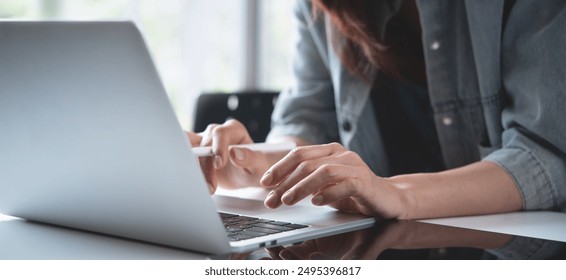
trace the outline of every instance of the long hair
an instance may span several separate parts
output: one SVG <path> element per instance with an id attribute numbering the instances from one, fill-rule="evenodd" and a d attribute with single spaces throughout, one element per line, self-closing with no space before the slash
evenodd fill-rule
<path id="1" fill-rule="evenodd" d="M 375 23 L 375 12 L 378 7 L 378 2 L 383 0 L 312 0 L 313 10 L 315 18 L 321 12 L 328 14 L 333 28 L 332 40 L 334 49 L 343 64 L 350 72 L 366 81 L 370 79 L 369 75 L 372 71 L 377 69 L 388 76 L 402 80 L 409 80 L 422 82 L 426 78 L 422 77 L 425 69 L 421 67 L 415 67 L 413 62 L 415 58 L 408 49 L 414 50 L 416 46 L 410 46 L 407 42 L 406 26 L 395 24 L 393 29 L 389 28 L 385 38 L 380 39 L 380 35 Z M 417 38 L 416 42 L 420 44 L 420 38 Z M 422 45 L 418 46 L 422 52 Z"/>

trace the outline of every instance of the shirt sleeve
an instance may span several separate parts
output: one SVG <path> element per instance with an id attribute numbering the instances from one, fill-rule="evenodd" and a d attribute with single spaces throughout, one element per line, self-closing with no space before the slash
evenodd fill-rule
<path id="1" fill-rule="evenodd" d="M 502 114 L 502 122 L 504 130 L 502 136 L 502 148 L 490 154 L 484 159 L 497 163 L 510 174 L 522 194 L 525 210 L 549 209 L 566 211 L 566 47 L 566 1 L 517 1 L 511 10 L 503 36 L 502 59 L 502 72 L 503 86 L 506 91 L 506 99 Z"/>
<path id="2" fill-rule="evenodd" d="M 328 68 L 327 51 L 324 18 L 321 14 L 313 18 L 310 1 L 297 1 L 293 10 L 294 22 L 293 42 L 291 58 L 293 82 L 291 87 L 281 92 L 272 115 L 272 128 L 267 140 L 283 136 L 293 136 L 301 138 L 313 144 L 327 143 L 338 140 L 338 131 L 334 98 L 334 92 L 332 82 Z"/>

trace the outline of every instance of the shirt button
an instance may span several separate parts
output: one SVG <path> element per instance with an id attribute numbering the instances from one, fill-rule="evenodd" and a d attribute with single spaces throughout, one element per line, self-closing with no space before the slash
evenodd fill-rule
<path id="1" fill-rule="evenodd" d="M 351 123 L 349 121 L 345 121 L 342 123 L 342 127 L 344 131 L 349 132 L 352 128 Z"/>
<path id="2" fill-rule="evenodd" d="M 442 120 L 443 124 L 446 126 L 451 126 L 453 123 L 453 119 L 449 117 L 444 117 Z"/>
<path id="3" fill-rule="evenodd" d="M 440 47 L 440 42 L 436 40 L 434 40 L 430 45 L 430 49 L 434 51 L 438 50 Z"/>

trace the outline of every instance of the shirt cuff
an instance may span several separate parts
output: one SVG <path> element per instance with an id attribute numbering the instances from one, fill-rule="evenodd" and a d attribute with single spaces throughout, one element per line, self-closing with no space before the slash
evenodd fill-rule
<path id="1" fill-rule="evenodd" d="M 505 170 L 513 179 L 521 194 L 523 201 L 523 208 L 526 210 L 550 209 L 555 207 L 555 197 L 549 177 L 544 168 L 541 161 L 530 151 L 517 147 L 509 147 L 497 150 L 487 156 L 484 160 L 491 161 L 497 164 Z"/>

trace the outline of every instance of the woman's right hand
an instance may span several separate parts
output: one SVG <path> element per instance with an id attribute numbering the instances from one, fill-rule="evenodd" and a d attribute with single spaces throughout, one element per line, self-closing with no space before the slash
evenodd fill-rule
<path id="1" fill-rule="evenodd" d="M 259 181 L 261 177 L 264 173 L 271 165 L 284 156 L 286 152 L 269 153 L 253 151 L 243 148 L 229 147 L 230 145 L 243 144 L 249 144 L 253 143 L 251 138 L 244 125 L 236 120 L 229 120 L 222 124 L 210 124 L 205 131 L 199 133 L 187 132 L 190 142 L 193 147 L 204 146 L 212 146 L 213 156 L 199 158 L 202 170 L 208 183 L 211 195 L 215 192 L 218 186 L 229 188 L 239 188 L 249 186 L 260 186 Z"/>

